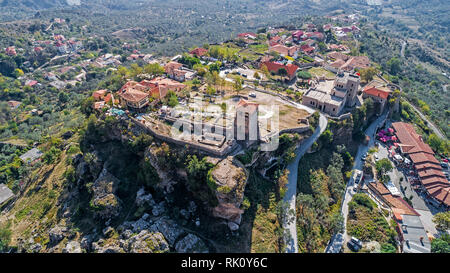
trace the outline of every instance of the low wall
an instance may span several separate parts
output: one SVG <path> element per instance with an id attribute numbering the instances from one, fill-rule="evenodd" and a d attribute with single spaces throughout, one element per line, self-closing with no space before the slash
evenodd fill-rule
<path id="1" fill-rule="evenodd" d="M 237 143 L 232 139 L 231 145 L 227 145 L 223 148 L 217 148 L 217 149 L 205 147 L 205 146 L 196 143 L 175 139 L 161 134 L 153 130 L 141 122 L 134 118 L 130 117 L 130 120 L 135 124 L 146 131 L 151 135 L 163 141 L 181 146 L 184 146 L 188 145 L 188 147 L 198 151 L 203 152 L 217 156 L 222 157 L 226 155 L 232 151 L 237 147 Z"/>

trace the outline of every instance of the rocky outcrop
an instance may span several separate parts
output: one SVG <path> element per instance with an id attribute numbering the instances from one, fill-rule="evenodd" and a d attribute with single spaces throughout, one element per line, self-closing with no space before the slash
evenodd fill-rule
<path id="1" fill-rule="evenodd" d="M 120 252 L 143 253 L 159 253 L 168 252 L 173 249 L 177 252 L 184 252 L 207 253 L 208 249 L 203 240 L 191 233 L 186 234 L 183 228 L 182 228 L 172 220 L 166 217 L 155 218 L 146 213 L 136 221 L 128 221 L 119 226 L 116 231 L 120 235 L 113 239 L 106 235 L 101 239 L 93 243 L 91 248 L 93 252 L 106 253 Z M 111 233 L 108 226 L 105 230 L 107 234 Z"/>
<path id="2" fill-rule="evenodd" d="M 175 249 L 177 253 L 208 253 L 208 250 L 206 246 L 202 240 L 197 236 L 193 234 L 188 234 L 183 238 L 176 243 Z"/>
<path id="3" fill-rule="evenodd" d="M 230 156 L 219 162 L 214 168 L 211 173 L 211 177 L 214 181 L 216 185 L 216 189 L 215 193 L 219 204 L 213 210 L 213 216 L 227 220 L 230 223 L 229 226 L 231 230 L 237 230 L 240 224 L 241 216 L 244 211 L 240 209 L 243 200 L 245 187 L 247 182 L 247 175 L 243 166 L 238 162 L 233 159 L 234 158 Z"/>
<path id="4" fill-rule="evenodd" d="M 163 235 L 159 232 L 151 232 L 148 230 L 142 230 L 140 233 L 130 238 L 126 247 L 127 252 L 134 253 L 160 253 L 169 252 L 169 245 Z"/>
<path id="5" fill-rule="evenodd" d="M 98 177 L 95 181 L 92 188 L 93 192 L 92 206 L 94 207 L 95 211 L 95 216 L 104 220 L 108 220 L 118 215 L 121 207 L 119 198 L 116 195 L 117 186 L 120 181 L 107 171 L 105 167 L 103 169 Z"/>
<path id="6" fill-rule="evenodd" d="M 67 236 L 67 232 L 68 232 L 67 228 L 59 226 L 56 226 L 50 230 L 49 233 L 49 245 L 53 246 L 57 244 L 61 241 Z"/>
<path id="7" fill-rule="evenodd" d="M 64 253 L 82 253 L 82 251 L 80 243 L 76 241 L 69 241 L 66 246 L 62 251 Z"/>
<path id="8" fill-rule="evenodd" d="M 158 149 L 156 145 L 153 145 L 146 151 L 145 155 L 149 160 L 149 161 L 152 166 L 156 171 L 160 180 L 160 181 L 157 186 L 165 191 L 165 193 L 169 193 L 173 192 L 174 188 L 174 185 L 177 183 L 171 177 L 172 169 L 171 172 L 166 171 L 164 167 L 160 162 L 159 158 L 157 154 L 157 149 Z"/>

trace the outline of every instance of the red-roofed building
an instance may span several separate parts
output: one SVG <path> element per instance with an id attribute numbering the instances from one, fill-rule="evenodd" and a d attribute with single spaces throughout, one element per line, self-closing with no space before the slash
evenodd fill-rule
<path id="1" fill-rule="evenodd" d="M 414 164 L 415 168 L 423 189 L 427 192 L 430 197 L 448 208 L 450 207 L 450 194 L 449 196 L 450 183 L 443 173 L 443 172 L 438 160 L 434 157 L 434 153 L 430 146 L 424 142 L 421 136 L 417 133 L 412 125 L 404 122 L 394 122 L 392 125 L 395 131 L 396 136 L 399 141 L 399 147 L 402 154 L 409 157 Z"/>
<path id="2" fill-rule="evenodd" d="M 44 49 L 42 47 L 38 46 L 39 47 L 35 47 L 34 50 L 35 53 L 39 53 Z"/>
<path id="3" fill-rule="evenodd" d="M 241 33 L 236 36 L 239 38 L 255 39 L 256 39 L 257 36 L 258 35 L 252 32 L 247 32 L 245 33 Z"/>
<path id="4" fill-rule="evenodd" d="M 304 52 L 305 54 L 309 54 L 308 55 L 313 53 L 315 49 L 315 48 L 307 44 L 302 44 L 300 48 L 302 52 Z"/>
<path id="5" fill-rule="evenodd" d="M 272 72 L 276 74 L 280 72 L 278 71 L 282 68 L 286 69 L 287 73 L 287 77 L 291 80 L 295 78 L 297 69 L 299 68 L 298 66 L 293 64 L 289 64 L 285 65 L 277 62 L 266 61 L 261 63 L 261 68 L 264 64 L 266 66 L 269 72 Z"/>
<path id="6" fill-rule="evenodd" d="M 292 37 L 295 42 L 297 42 L 301 40 L 303 35 L 304 35 L 304 32 L 302 30 L 298 30 L 292 33 Z"/>
<path id="7" fill-rule="evenodd" d="M 273 51 L 278 53 L 283 56 L 288 56 L 292 57 L 296 56 L 297 50 L 298 52 L 298 48 L 297 46 L 293 46 L 289 47 L 283 45 L 277 44 L 271 47 L 270 47 L 269 51 Z"/>
<path id="8" fill-rule="evenodd" d="M 17 54 L 14 46 L 9 46 L 11 47 L 7 47 L 5 51 L 6 54 L 10 56 L 16 56 Z"/>
<path id="9" fill-rule="evenodd" d="M 203 48 L 197 48 L 195 49 L 191 51 L 190 50 L 190 54 L 195 55 L 199 57 L 201 57 L 207 54 L 208 50 Z"/>
<path id="10" fill-rule="evenodd" d="M 149 104 L 149 96 L 147 93 L 137 90 L 133 88 L 130 88 L 119 94 L 121 101 L 123 107 L 128 107 L 134 109 L 139 110 L 143 108 Z"/>
<path id="11" fill-rule="evenodd" d="M 380 108 L 379 109 L 380 113 L 382 113 L 387 103 L 388 99 L 392 92 L 385 82 L 374 80 L 369 83 L 363 88 L 363 98 L 365 99 L 370 98 L 375 102 L 380 104 Z"/>

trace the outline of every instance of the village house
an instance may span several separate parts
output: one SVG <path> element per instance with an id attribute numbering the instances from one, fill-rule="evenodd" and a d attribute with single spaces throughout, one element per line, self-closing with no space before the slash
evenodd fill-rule
<path id="1" fill-rule="evenodd" d="M 375 103 L 379 103 L 380 107 L 379 108 L 379 114 L 383 113 L 384 110 L 386 105 L 387 105 L 388 99 L 392 92 L 391 90 L 385 82 L 377 80 L 374 80 L 369 83 L 363 88 L 363 99 L 371 98 Z"/>
<path id="2" fill-rule="evenodd" d="M 278 62 L 268 61 L 265 61 L 261 62 L 261 67 L 266 66 L 269 72 L 271 72 L 275 74 L 278 74 L 280 70 L 280 69 L 284 68 L 286 70 L 287 74 L 288 75 L 286 75 L 289 81 L 293 80 L 296 76 L 296 73 L 298 69 L 298 66 L 293 64 L 288 64 L 286 65 Z"/>
<path id="3" fill-rule="evenodd" d="M 332 84 L 328 81 L 323 81 L 309 89 L 303 96 L 302 104 L 308 106 L 316 108 L 323 112 L 333 116 L 338 116 L 346 106 L 349 107 L 354 107 L 357 100 L 357 94 L 359 89 L 360 79 L 358 75 L 350 73 L 339 72 L 336 76 L 336 78 Z"/>
<path id="4" fill-rule="evenodd" d="M 126 107 L 130 108 L 134 110 L 140 110 L 145 107 L 149 104 L 149 94 L 146 93 L 133 88 L 134 87 L 129 87 L 119 94 L 119 95 L 121 102 L 122 107 Z"/>
<path id="5" fill-rule="evenodd" d="M 17 54 L 16 50 L 14 46 L 9 46 L 11 47 L 7 47 L 5 50 L 6 55 L 11 56 L 16 56 Z"/>
<path id="6" fill-rule="evenodd" d="M 273 51 L 278 53 L 282 56 L 289 56 L 295 58 L 297 57 L 298 46 L 294 46 L 288 47 L 284 45 L 277 44 L 275 45 L 270 47 L 269 50 L 269 51 Z"/>
<path id="7" fill-rule="evenodd" d="M 366 56 L 349 56 L 340 52 L 333 51 L 327 54 L 327 56 L 332 62 L 326 65 L 326 68 L 331 71 L 336 73 L 339 70 L 350 72 L 356 69 L 364 69 L 370 67 L 370 59 Z"/>
<path id="8" fill-rule="evenodd" d="M 190 69 L 185 68 L 181 63 L 171 61 L 164 66 L 164 69 L 166 73 L 169 78 L 174 79 L 180 82 L 186 81 L 187 80 L 191 80 L 195 77 L 196 73 L 196 72 Z"/>
<path id="9" fill-rule="evenodd" d="M 201 57 L 207 54 L 208 52 L 208 50 L 203 48 L 197 48 L 191 51 L 190 52 L 191 55 L 194 55 L 198 57 Z"/>
<path id="10" fill-rule="evenodd" d="M 425 143 L 420 135 L 416 133 L 414 127 L 410 124 L 402 122 L 394 122 L 392 125 L 395 131 L 396 136 L 399 141 L 399 149 L 402 155 L 407 156 L 413 162 L 415 170 L 419 179 L 421 188 L 427 193 L 430 198 L 438 204 L 450 209 L 450 183 L 444 174 L 441 166 L 439 162 L 435 157 L 433 151 L 428 144 Z"/>
<path id="11" fill-rule="evenodd" d="M 405 201 L 400 195 L 394 194 L 389 190 L 387 186 L 380 182 L 372 182 L 367 184 L 371 194 L 372 194 L 391 210 L 392 217 L 397 224 L 396 229 L 399 235 L 399 239 L 402 244 L 402 251 L 405 253 L 431 253 L 431 244 L 426 231 L 420 219 L 420 214 Z"/>
<path id="12" fill-rule="evenodd" d="M 169 91 L 179 92 L 186 87 L 185 85 L 176 81 L 166 78 L 158 77 L 151 80 L 143 80 L 140 82 L 132 81 L 128 81 L 118 92 L 119 96 L 121 96 L 123 102 L 124 102 L 129 106 L 136 109 L 140 109 L 148 104 L 143 102 L 144 98 L 143 93 L 147 95 L 147 102 L 150 96 L 153 98 L 152 104 L 157 103 L 167 95 Z M 129 92 L 132 96 L 127 95 L 123 96 L 121 95 Z"/>
<path id="13" fill-rule="evenodd" d="M 40 159 L 43 154 L 38 148 L 34 148 L 28 151 L 24 154 L 19 157 L 24 163 L 31 164 L 35 163 L 36 161 Z"/>
<path id="14" fill-rule="evenodd" d="M 0 184 L 0 205 L 1 205 L 11 199 L 14 195 L 12 191 L 4 184 Z"/>
<path id="15" fill-rule="evenodd" d="M 292 37 L 294 42 L 298 42 L 301 41 L 302 38 L 304 34 L 305 33 L 301 30 L 296 30 L 298 31 L 294 31 L 292 34 Z"/>

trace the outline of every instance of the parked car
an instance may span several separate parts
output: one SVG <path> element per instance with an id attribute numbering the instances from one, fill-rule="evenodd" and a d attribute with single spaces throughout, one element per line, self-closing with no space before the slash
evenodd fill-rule
<path id="1" fill-rule="evenodd" d="M 362 171 L 358 170 L 356 170 L 354 174 L 354 184 L 357 185 L 359 183 L 362 176 Z"/>
<path id="2" fill-rule="evenodd" d="M 348 244 L 347 245 L 350 249 L 351 250 L 355 252 L 358 252 L 360 248 L 359 247 L 358 245 L 351 241 L 350 241 L 346 243 Z"/>
<path id="3" fill-rule="evenodd" d="M 355 237 L 351 237 L 351 242 L 355 243 L 359 248 L 362 248 L 362 244 L 361 240 L 360 240 Z"/>
<path id="4" fill-rule="evenodd" d="M 256 94 L 252 92 L 253 93 L 249 93 L 249 96 L 255 98 L 256 96 Z"/>
<path id="5" fill-rule="evenodd" d="M 379 158 L 377 154 L 374 154 L 375 161 L 378 161 Z"/>

